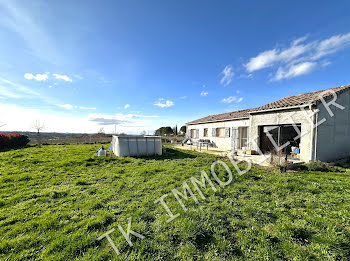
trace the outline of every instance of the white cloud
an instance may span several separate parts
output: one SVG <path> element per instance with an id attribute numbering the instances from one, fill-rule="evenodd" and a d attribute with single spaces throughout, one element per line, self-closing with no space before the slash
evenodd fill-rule
<path id="1" fill-rule="evenodd" d="M 24 108 L 17 105 L 7 104 L 0 104 L 0 111 L 5 111 L 9 112 L 2 116 L 2 120 L 8 124 L 2 128 L 3 130 L 14 131 L 34 131 L 33 127 L 33 123 L 38 119 L 45 124 L 45 131 L 50 132 L 72 132 L 76 133 L 93 132 L 97 132 L 100 128 L 98 125 L 88 121 L 87 117 L 75 117 L 71 115 L 57 114 L 51 111 L 35 109 Z"/>
<path id="2" fill-rule="evenodd" d="M 72 79 L 70 78 L 66 75 L 53 74 L 53 75 L 56 79 L 60 79 L 68 82 L 72 82 Z"/>
<path id="3" fill-rule="evenodd" d="M 46 81 L 48 78 L 48 74 L 38 74 L 34 75 L 31 73 L 25 73 L 24 76 L 25 79 L 31 80 L 33 79 L 37 81 Z"/>
<path id="4" fill-rule="evenodd" d="M 91 107 L 79 106 L 79 109 L 84 110 L 96 110 L 96 107 Z"/>
<path id="5" fill-rule="evenodd" d="M 235 96 L 230 96 L 221 100 L 222 103 L 231 103 L 237 100 L 237 97 Z"/>
<path id="6" fill-rule="evenodd" d="M 238 78 L 243 79 L 247 79 L 252 77 L 252 75 L 250 72 L 249 74 L 243 73 L 244 74 L 240 74 L 238 77 Z"/>
<path id="7" fill-rule="evenodd" d="M 135 114 L 135 117 L 148 118 L 159 118 L 159 116 L 157 115 L 139 115 Z"/>
<path id="8" fill-rule="evenodd" d="M 61 105 L 58 106 L 65 109 L 72 109 L 75 107 L 73 105 L 69 104 L 63 104 Z"/>
<path id="9" fill-rule="evenodd" d="M 291 78 L 306 74 L 307 74 L 314 70 L 317 65 L 316 63 L 310 62 L 305 62 L 303 63 L 302 63 L 290 66 L 286 71 L 281 68 L 279 68 L 275 76 L 274 80 L 280 80 L 284 78 Z"/>
<path id="10" fill-rule="evenodd" d="M 252 72 L 256 70 L 258 70 L 271 66 L 277 59 L 277 52 L 274 48 L 273 50 L 265 51 L 259 54 L 258 56 L 251 58 L 249 62 L 245 65 L 246 69 L 248 72 Z"/>
<path id="11" fill-rule="evenodd" d="M 161 98 L 155 103 L 154 104 L 154 105 L 159 107 L 164 108 L 170 107 L 174 105 L 174 102 L 170 100 L 163 101 L 165 100 L 162 98 Z"/>
<path id="12" fill-rule="evenodd" d="M 237 100 L 237 97 L 233 96 L 229 96 L 228 98 L 225 98 L 221 100 L 221 102 L 226 103 L 231 103 Z"/>
<path id="13" fill-rule="evenodd" d="M 326 55 L 334 53 L 350 45 L 350 33 L 342 35 L 336 35 L 322 41 L 317 45 L 315 53 L 313 57 L 313 59 L 318 59 Z"/>
<path id="14" fill-rule="evenodd" d="M 233 102 L 240 103 L 243 99 L 242 97 L 230 96 L 221 100 L 222 103 L 228 103 L 228 104 Z"/>
<path id="15" fill-rule="evenodd" d="M 151 125 L 155 118 L 160 117 L 157 115 L 150 115 L 128 114 L 118 113 L 113 115 L 99 114 L 94 113 L 88 116 L 88 120 L 97 124 L 100 126 L 106 126 L 108 129 L 108 126 L 115 128 L 116 125 L 118 132 L 139 133 L 145 129 L 156 129 Z M 126 129 L 128 131 L 122 131 Z"/>
<path id="16" fill-rule="evenodd" d="M 323 61 L 321 64 L 322 67 L 325 67 L 331 64 L 331 62 L 329 61 Z"/>
<path id="17" fill-rule="evenodd" d="M 207 96 L 208 94 L 208 92 L 204 91 L 203 91 L 199 94 L 202 96 Z"/>
<path id="18" fill-rule="evenodd" d="M 62 108 L 71 110 L 73 109 L 88 110 L 96 110 L 96 107 L 89 107 L 83 106 L 79 106 L 68 104 L 64 104 L 60 105 L 57 105 Z"/>
<path id="19" fill-rule="evenodd" d="M 74 111 L 60 111 L 47 109 L 31 109 L 12 104 L 4 104 L 0 103 L 0 111 L 3 111 L 7 112 L 1 115 L 1 122 L 8 124 L 0 129 L 3 131 L 34 131 L 32 127 L 35 120 L 39 120 L 45 124 L 45 132 L 84 133 L 95 133 L 100 130 L 102 124 L 107 134 L 108 133 L 114 133 L 115 129 L 115 124 L 117 124 L 116 129 L 117 133 L 139 134 L 145 129 L 149 134 L 153 134 L 155 130 L 161 126 L 173 126 L 178 122 L 178 126 L 186 122 L 192 120 L 190 116 L 183 115 L 177 118 L 172 116 L 164 118 L 157 115 L 127 114 L 121 114 L 121 113 L 109 115 L 92 113 L 87 115 L 74 115 Z M 115 120 L 120 120 L 122 124 L 118 124 L 112 121 Z M 107 119 L 111 119 L 110 123 Z"/>
<path id="20" fill-rule="evenodd" d="M 94 113 L 89 115 L 89 120 L 91 121 L 100 122 L 102 126 L 103 125 L 118 124 L 115 122 L 119 122 L 120 124 L 125 123 L 130 123 L 134 122 L 147 121 L 147 119 L 152 118 L 157 118 L 160 116 L 156 115 L 151 115 L 131 114 L 127 114 L 119 113 L 112 115 L 102 114 L 98 113 Z"/>
<path id="21" fill-rule="evenodd" d="M 220 81 L 221 84 L 225 86 L 226 86 L 231 83 L 232 80 L 234 75 L 233 69 L 231 65 L 227 65 L 223 70 L 221 73 L 222 75 L 223 73 L 223 76 Z"/>
<path id="22" fill-rule="evenodd" d="M 276 48 L 262 52 L 256 56 L 249 59 L 249 60 L 244 66 L 248 73 L 270 67 L 277 66 L 277 70 L 275 75 L 272 80 L 279 80 L 285 78 L 291 78 L 310 73 L 318 66 L 318 60 L 323 57 L 334 53 L 349 46 L 350 46 L 350 33 L 346 33 L 348 34 L 336 35 L 326 39 L 313 41 L 306 43 L 307 37 L 303 37 L 295 40 L 286 48 Z"/>
<path id="23" fill-rule="evenodd" d="M 299 44 L 300 43 L 305 42 L 305 40 L 309 37 L 307 36 L 303 36 L 305 37 L 301 37 L 293 41 L 292 44 L 294 46 Z"/>
<path id="24" fill-rule="evenodd" d="M 130 104 L 126 104 L 124 107 L 124 109 L 128 109 L 130 106 Z"/>
<path id="25" fill-rule="evenodd" d="M 188 97 L 186 96 L 181 96 L 180 99 L 186 99 Z"/>
<path id="26" fill-rule="evenodd" d="M 4 98 L 8 99 L 6 98 L 13 98 L 18 99 L 16 98 L 21 98 L 22 96 L 18 94 L 13 92 L 8 88 L 4 86 L 0 85 L 0 98 L 4 99 Z"/>
<path id="27" fill-rule="evenodd" d="M 5 79 L 1 77 L 0 78 L 0 82 L 1 90 L 3 91 L 0 95 L 1 96 L 7 96 L 6 99 L 15 98 L 21 98 L 30 99 L 37 102 L 38 105 L 43 104 L 43 103 L 52 105 L 61 104 L 61 103 L 57 98 L 49 96 L 44 95 L 46 94 L 41 94 L 24 85 Z M 15 96 L 11 97 L 11 93 L 16 95 Z"/>
<path id="28" fill-rule="evenodd" d="M 40 95 L 38 92 L 34 91 L 29 88 L 25 86 L 11 81 L 4 78 L 0 77 L 0 82 L 2 85 L 2 89 L 7 91 L 8 92 L 15 92 L 17 97 L 18 96 L 22 97 L 24 96 L 29 97 L 38 96 Z M 44 96 L 39 96 L 42 97 Z"/>
<path id="29" fill-rule="evenodd" d="M 283 50 L 275 49 L 269 50 L 261 53 L 257 56 L 250 59 L 250 61 L 245 65 L 247 72 L 251 72 L 265 68 L 270 67 L 280 62 L 285 63 L 290 61 L 296 58 L 306 52 L 310 47 L 309 45 L 292 45 L 291 47 Z"/>
<path id="30" fill-rule="evenodd" d="M 78 79 L 81 80 L 85 79 L 81 76 L 82 75 L 75 74 L 73 76 Z"/>

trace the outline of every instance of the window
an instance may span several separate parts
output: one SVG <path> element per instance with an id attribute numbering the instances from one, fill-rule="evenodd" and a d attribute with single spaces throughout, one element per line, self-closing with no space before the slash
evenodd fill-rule
<path id="1" fill-rule="evenodd" d="M 248 139 L 248 127 L 242 127 L 238 128 L 239 145 L 239 147 L 237 148 L 242 149 L 243 147 L 247 147 Z"/>
<path id="2" fill-rule="evenodd" d="M 196 138 L 196 129 L 192 129 L 191 128 L 190 133 L 191 138 Z"/>
<path id="3" fill-rule="evenodd" d="M 216 137 L 225 137 L 225 128 L 216 128 Z"/>
<path id="4" fill-rule="evenodd" d="M 204 135 L 202 136 L 207 137 L 208 137 L 208 128 L 204 128 Z"/>

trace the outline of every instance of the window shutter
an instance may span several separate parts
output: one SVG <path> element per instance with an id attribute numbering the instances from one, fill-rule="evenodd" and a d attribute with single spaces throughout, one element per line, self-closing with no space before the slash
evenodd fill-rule
<path id="1" fill-rule="evenodd" d="M 226 127 L 228 128 L 225 128 L 225 136 L 226 138 L 230 137 L 230 128 Z"/>
<path id="2" fill-rule="evenodd" d="M 216 137 L 216 128 L 212 128 L 212 137 Z"/>
<path id="3" fill-rule="evenodd" d="M 251 147 L 249 143 L 249 127 L 247 127 L 247 147 L 248 149 L 251 148 Z"/>
<path id="4" fill-rule="evenodd" d="M 238 149 L 238 138 L 239 140 L 238 133 L 238 129 L 237 127 L 233 127 L 232 130 L 232 146 L 231 146 L 233 151 L 237 151 Z"/>
<path id="5" fill-rule="evenodd" d="M 196 129 L 196 138 L 199 138 L 199 129 Z"/>

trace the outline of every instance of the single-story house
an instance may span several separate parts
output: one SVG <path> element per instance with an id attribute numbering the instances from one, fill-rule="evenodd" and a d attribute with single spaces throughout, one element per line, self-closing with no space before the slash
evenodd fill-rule
<path id="1" fill-rule="evenodd" d="M 306 162 L 316 160 L 329 161 L 350 155 L 350 85 L 342 86 L 288 97 L 254 108 L 207 116 L 187 123 L 187 131 L 186 136 L 192 140 L 210 140 L 211 145 L 224 150 L 230 150 L 235 152 L 246 151 L 261 153 L 265 154 L 276 153 L 276 148 L 286 147 L 287 143 L 299 159 Z"/>

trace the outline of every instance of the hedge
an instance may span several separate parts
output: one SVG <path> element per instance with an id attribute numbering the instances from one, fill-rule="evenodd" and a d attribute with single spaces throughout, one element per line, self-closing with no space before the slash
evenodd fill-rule
<path id="1" fill-rule="evenodd" d="M 11 134 L 4 133 L 0 133 L 0 149 L 16 148 L 21 147 L 22 147 L 28 144 L 29 140 L 29 139 L 27 136 L 16 133 L 9 133 Z"/>

